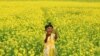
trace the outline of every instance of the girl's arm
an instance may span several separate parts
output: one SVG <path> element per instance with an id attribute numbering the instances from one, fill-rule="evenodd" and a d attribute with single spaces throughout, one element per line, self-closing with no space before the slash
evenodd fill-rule
<path id="1" fill-rule="evenodd" d="M 46 34 L 46 37 L 44 41 L 46 44 L 48 37 L 49 36 L 51 35 L 47 34 Z"/>
<path id="2" fill-rule="evenodd" d="M 55 42 L 57 40 L 58 36 L 57 31 L 54 31 L 55 35 Z"/>
<path id="3" fill-rule="evenodd" d="M 57 33 L 55 33 L 55 40 L 57 40 L 58 36 L 57 37 Z"/>
<path id="4" fill-rule="evenodd" d="M 46 35 L 44 42 L 46 43 L 48 38 Z"/>

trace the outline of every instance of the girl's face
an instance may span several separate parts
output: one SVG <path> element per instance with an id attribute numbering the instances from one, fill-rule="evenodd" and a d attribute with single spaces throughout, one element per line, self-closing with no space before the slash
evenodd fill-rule
<path id="1" fill-rule="evenodd" d="M 48 27 L 46 30 L 47 34 L 51 34 L 53 30 L 53 28 L 52 27 Z"/>

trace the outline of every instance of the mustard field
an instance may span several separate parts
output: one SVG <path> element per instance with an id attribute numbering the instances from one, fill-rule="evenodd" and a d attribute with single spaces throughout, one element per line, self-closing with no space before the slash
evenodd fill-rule
<path id="1" fill-rule="evenodd" d="M 59 36 L 57 41 L 56 42 L 57 56 L 100 56 L 100 3 L 98 2 L 64 2 L 60 1 L 58 2 L 48 1 L 50 2 L 44 1 L 44 2 L 42 1 L 38 2 L 40 1 L 34 2 L 36 1 L 12 1 L 6 2 L 8 1 L 0 1 L 0 56 L 43 56 L 43 50 L 44 42 L 43 35 L 45 32 L 44 26 L 48 23 L 46 22 L 51 22 L 53 25 L 55 30 L 57 31 L 58 35 Z"/>

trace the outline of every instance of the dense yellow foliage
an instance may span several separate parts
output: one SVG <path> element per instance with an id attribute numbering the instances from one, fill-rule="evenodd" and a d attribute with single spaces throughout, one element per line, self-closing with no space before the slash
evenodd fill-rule
<path id="1" fill-rule="evenodd" d="M 56 29 L 59 35 L 59 37 L 56 43 L 57 55 L 60 56 L 99 56 L 100 54 L 100 3 L 88 3 L 82 2 L 84 3 L 78 2 L 28 2 L 17 2 L 13 1 L 15 2 L 0 2 L 0 56 L 42 56 L 43 52 L 43 46 L 44 42 L 43 41 L 44 27 L 47 23 L 49 21 L 53 24 L 54 28 L 55 29 Z"/>

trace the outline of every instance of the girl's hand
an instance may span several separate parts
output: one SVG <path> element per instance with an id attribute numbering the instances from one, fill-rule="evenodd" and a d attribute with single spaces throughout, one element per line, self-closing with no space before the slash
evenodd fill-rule
<path id="1" fill-rule="evenodd" d="M 58 37 L 57 30 L 58 29 L 54 30 L 55 38 L 56 41 Z"/>
<path id="2" fill-rule="evenodd" d="M 46 37 L 44 41 L 46 44 L 48 37 L 51 35 L 47 33 L 46 36 Z"/>

